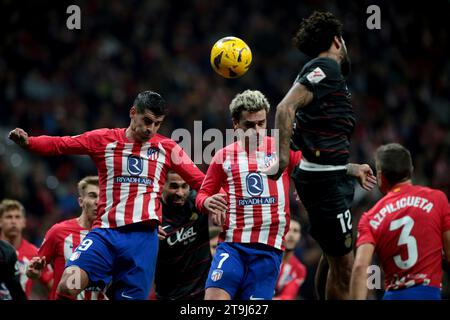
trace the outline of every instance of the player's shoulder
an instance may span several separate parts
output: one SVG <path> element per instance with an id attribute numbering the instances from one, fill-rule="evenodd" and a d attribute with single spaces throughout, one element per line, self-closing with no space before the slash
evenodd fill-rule
<path id="1" fill-rule="evenodd" d="M 17 255 L 16 254 L 16 251 L 14 247 L 8 242 L 0 239 L 0 254 L 1 252 L 0 258 L 2 255 L 5 259 L 6 261 L 6 257 L 13 256 Z"/>
<path id="2" fill-rule="evenodd" d="M 72 219 L 64 220 L 60 222 L 54 224 L 49 230 L 49 232 L 56 233 L 61 233 L 65 231 L 70 231 L 76 229 L 81 229 L 81 226 L 78 224 L 77 219 L 78 218 L 74 218 Z"/>
<path id="3" fill-rule="evenodd" d="M 180 147 L 181 147 L 178 143 L 178 142 L 170 138 L 163 135 L 156 133 L 149 141 L 150 143 L 159 144 L 166 149 L 168 149 L 170 150 L 177 146 Z"/>
<path id="4" fill-rule="evenodd" d="M 340 67 L 337 61 L 333 59 L 325 57 L 318 57 L 311 60 L 307 63 L 304 66 L 302 70 L 304 72 L 310 72 L 315 70 L 320 71 L 318 70 L 325 72 L 340 71 Z"/>
<path id="5" fill-rule="evenodd" d="M 123 132 L 124 130 L 124 128 L 99 128 L 89 131 L 85 132 L 91 136 L 101 136 L 105 137 L 117 135 Z"/>
<path id="6" fill-rule="evenodd" d="M 379 212 L 381 207 L 380 202 L 378 202 L 378 203 L 368 210 L 362 213 L 360 218 L 358 224 L 359 227 L 367 225 L 369 225 L 369 221 L 374 217 L 377 212 Z"/>
<path id="7" fill-rule="evenodd" d="M 22 242 L 20 246 L 17 251 L 21 253 L 24 256 L 33 256 L 37 255 L 38 249 L 35 245 L 25 239 L 22 239 Z"/>
<path id="8" fill-rule="evenodd" d="M 96 146 L 99 145 L 104 145 L 105 143 L 109 143 L 115 141 L 124 141 L 126 137 L 125 136 L 125 128 L 98 128 L 100 129 L 95 129 L 84 133 L 83 136 L 84 137 L 94 142 Z"/>
<path id="9" fill-rule="evenodd" d="M 431 198 L 435 200 L 442 201 L 448 201 L 446 194 L 442 191 L 438 189 L 431 188 L 426 186 L 415 185 L 414 188 L 416 191 L 416 192 L 426 196 L 427 195 Z"/>
<path id="10" fill-rule="evenodd" d="M 222 153 L 226 151 L 228 152 L 232 151 L 236 151 L 238 148 L 238 142 L 233 142 L 229 144 L 224 146 L 224 147 L 218 150 L 217 152 L 222 152 Z"/>

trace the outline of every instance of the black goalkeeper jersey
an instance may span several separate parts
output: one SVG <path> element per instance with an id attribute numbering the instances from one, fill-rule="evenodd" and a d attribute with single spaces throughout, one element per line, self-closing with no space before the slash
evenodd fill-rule
<path id="1" fill-rule="evenodd" d="M 305 65 L 295 81 L 307 87 L 313 94 L 313 99 L 311 103 L 297 110 L 294 125 L 294 133 L 292 139 L 292 148 L 302 150 L 303 157 L 310 162 L 327 165 L 344 165 L 348 163 L 350 143 L 350 138 L 355 125 L 355 117 L 351 102 L 351 96 L 338 64 L 334 59 L 320 57 L 312 60 Z"/>
<path id="2" fill-rule="evenodd" d="M 155 292 L 157 299 L 164 300 L 179 300 L 204 299 L 204 288 L 211 262 L 208 223 L 208 215 L 199 213 L 195 208 L 195 194 L 193 191 L 183 207 L 175 209 L 168 206 L 162 201 L 163 209 L 162 223 L 161 226 L 167 234 L 167 238 L 159 242 L 159 250 L 155 278 Z"/>

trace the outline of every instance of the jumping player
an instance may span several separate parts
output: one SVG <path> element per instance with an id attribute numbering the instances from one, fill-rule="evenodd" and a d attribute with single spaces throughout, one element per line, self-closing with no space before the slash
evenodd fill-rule
<path id="1" fill-rule="evenodd" d="M 277 179 L 289 164 L 290 146 L 295 150 L 302 150 L 302 160 L 293 177 L 299 197 L 307 210 L 309 217 L 311 235 L 320 245 L 329 268 L 318 266 L 320 274 L 316 275 L 316 288 L 320 286 L 317 279 L 326 279 L 326 299 L 348 299 L 349 285 L 353 261 L 353 239 L 351 207 L 354 193 L 353 165 L 349 164 L 350 137 L 355 125 L 355 118 L 345 78 L 349 73 L 350 61 L 342 34 L 342 23 L 330 12 L 314 12 L 311 16 L 303 20 L 294 40 L 298 49 L 312 59 L 301 70 L 289 91 L 277 107 L 275 127 L 280 130 L 279 148 L 280 152 L 278 171 L 273 173 L 272 177 Z M 366 178 L 371 186 L 362 188 L 369 190 L 376 181 L 375 177 L 371 174 Z"/>
<path id="2" fill-rule="evenodd" d="M 80 154 L 90 155 L 98 169 L 100 193 L 96 219 L 92 229 L 69 259 L 57 290 L 58 299 L 74 299 L 86 286 L 103 288 L 112 281 L 110 289 L 114 294 L 113 299 L 147 299 L 153 279 L 158 248 L 157 226 L 161 220 L 162 207 L 160 201 L 161 192 L 169 169 L 177 172 L 190 185 L 196 190 L 200 188 L 204 175 L 180 147 L 176 142 L 157 133 L 166 113 L 166 105 L 164 100 L 157 92 L 145 91 L 139 94 L 129 112 L 130 124 L 127 128 L 99 129 L 76 136 L 56 137 L 47 136 L 31 137 L 23 130 L 19 128 L 12 130 L 9 135 L 12 140 L 24 148 L 45 155 Z M 73 284 L 68 282 L 75 276 L 80 278 L 80 285 L 74 288 Z"/>

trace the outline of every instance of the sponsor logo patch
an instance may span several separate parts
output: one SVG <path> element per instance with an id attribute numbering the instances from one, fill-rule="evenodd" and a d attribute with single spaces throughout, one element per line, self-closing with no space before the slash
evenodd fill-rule
<path id="1" fill-rule="evenodd" d="M 255 172 L 251 173 L 249 173 L 246 178 L 246 185 L 248 193 L 252 196 L 258 196 L 262 194 L 263 192 L 263 182 L 262 177 L 259 173 Z"/>
<path id="2" fill-rule="evenodd" d="M 310 83 L 318 83 L 325 78 L 327 77 L 320 67 L 317 67 L 311 72 L 307 75 L 307 79 L 308 79 Z"/>

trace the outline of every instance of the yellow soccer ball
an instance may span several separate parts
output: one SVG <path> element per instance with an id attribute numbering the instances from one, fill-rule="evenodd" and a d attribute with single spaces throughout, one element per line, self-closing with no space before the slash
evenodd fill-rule
<path id="1" fill-rule="evenodd" d="M 252 61 L 252 54 L 248 45 L 242 40 L 236 37 L 228 36 L 217 41 L 212 48 L 210 58 L 211 66 L 217 73 L 226 78 L 238 78 L 245 74 L 248 70 Z"/>

